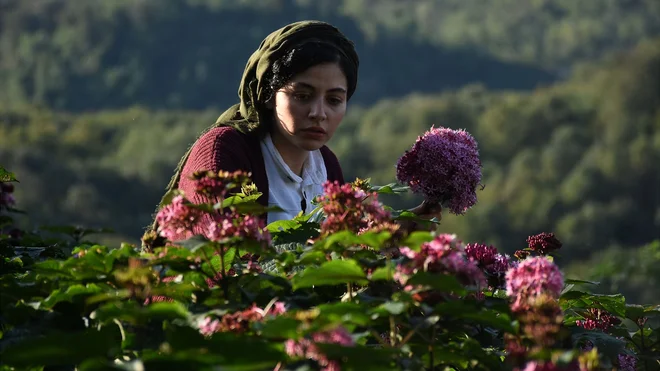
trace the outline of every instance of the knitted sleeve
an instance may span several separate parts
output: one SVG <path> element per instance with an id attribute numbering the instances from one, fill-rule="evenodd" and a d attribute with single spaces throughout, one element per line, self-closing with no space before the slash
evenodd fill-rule
<path id="1" fill-rule="evenodd" d="M 197 204 L 210 202 L 214 203 L 219 201 L 216 199 L 211 199 L 195 193 L 194 183 L 190 178 L 193 173 L 199 171 L 219 171 L 221 170 L 230 172 L 239 170 L 248 171 L 252 171 L 249 159 L 248 149 L 244 139 L 235 129 L 227 127 L 221 127 L 212 129 L 203 135 L 196 141 L 184 166 L 179 181 L 179 189 L 183 191 L 187 199 L 192 202 Z M 202 230 L 193 230 L 193 234 L 201 234 Z M 208 223 L 199 223 L 205 225 Z"/>
<path id="2" fill-rule="evenodd" d="M 322 154 L 326 168 L 328 180 L 333 181 L 337 181 L 341 184 L 344 184 L 345 182 L 342 170 L 339 162 L 336 156 L 327 146 L 323 146 L 320 150 Z"/>

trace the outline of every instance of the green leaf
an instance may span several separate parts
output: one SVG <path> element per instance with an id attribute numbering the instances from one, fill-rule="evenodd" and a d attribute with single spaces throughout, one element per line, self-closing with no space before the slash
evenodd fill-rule
<path id="1" fill-rule="evenodd" d="M 111 302 L 103 305 L 91 314 L 91 318 L 103 322 L 109 322 L 117 319 L 128 322 L 132 324 L 138 324 L 145 323 L 150 320 L 155 320 L 157 321 L 178 319 L 187 321 L 190 315 L 186 307 L 182 304 L 178 302 L 159 302 L 151 304 L 147 306 L 142 306 L 135 302 L 131 301 L 125 301 L 123 302 Z"/>
<path id="2" fill-rule="evenodd" d="M 391 262 L 384 267 L 379 267 L 371 274 L 370 279 L 372 281 L 385 280 L 390 281 L 393 279 L 393 275 L 395 271 L 396 263 Z"/>
<path id="3" fill-rule="evenodd" d="M 405 246 L 418 252 L 420 246 L 424 243 L 432 241 L 434 237 L 432 233 L 423 231 L 414 231 L 407 236 L 401 243 L 401 246 Z"/>
<path id="4" fill-rule="evenodd" d="M 566 279 L 565 282 L 566 285 L 571 284 L 583 284 L 596 285 L 600 285 L 600 282 L 590 281 L 586 280 L 572 279 Z"/>
<path id="5" fill-rule="evenodd" d="M 261 332 L 261 336 L 268 338 L 281 339 L 297 339 L 300 335 L 298 328 L 300 323 L 297 319 L 282 316 L 278 316 L 271 320 L 253 325 Z"/>
<path id="6" fill-rule="evenodd" d="M 201 248 L 205 247 L 211 244 L 209 240 L 204 237 L 200 235 L 195 235 L 187 239 L 180 241 L 176 241 L 176 244 L 181 246 L 191 251 L 191 252 L 195 252 Z"/>
<path id="7" fill-rule="evenodd" d="M 267 224 L 266 228 L 270 233 L 274 233 L 282 231 L 288 231 L 294 229 L 300 228 L 303 224 L 292 220 L 282 219 L 284 220 L 280 220 Z"/>
<path id="8" fill-rule="evenodd" d="M 170 190 L 164 195 L 162 200 L 158 208 L 161 208 L 171 203 L 174 197 L 178 195 L 184 193 L 177 189 L 173 189 L 175 190 Z"/>
<path id="9" fill-rule="evenodd" d="M 231 333 L 215 333 L 210 339 L 206 339 L 197 331 L 190 327 L 170 326 L 167 333 L 167 341 L 170 345 L 173 353 L 167 358 L 176 359 L 184 355 L 197 355 L 197 359 L 202 359 L 208 355 L 213 355 L 213 365 L 216 369 L 225 370 L 255 370 L 272 369 L 278 362 L 286 360 L 286 356 L 279 345 L 273 342 L 268 342 L 263 339 Z M 181 369 L 191 369 L 185 366 Z M 159 364 L 166 365 L 167 361 Z M 153 369 L 163 369 L 154 367 Z"/>
<path id="10" fill-rule="evenodd" d="M 43 337 L 29 339 L 6 347 L 0 355 L 3 363 L 19 367 L 67 365 L 79 363 L 90 358 L 114 356 L 121 349 L 121 335 L 118 327 L 114 324 L 101 327 L 101 330 L 91 329 L 77 333 L 51 333 Z"/>
<path id="11" fill-rule="evenodd" d="M 371 247 L 375 249 L 380 249 L 385 242 L 391 238 L 391 233 L 386 231 L 378 232 L 369 231 L 364 233 L 357 236 L 358 240 L 361 245 L 365 245 Z"/>
<path id="12" fill-rule="evenodd" d="M 378 307 L 374 309 L 374 312 L 385 312 L 394 315 L 398 315 L 404 313 L 408 308 L 408 304 L 403 302 L 397 302 L 389 301 L 382 304 Z"/>
<path id="13" fill-rule="evenodd" d="M 333 285 L 349 283 L 367 284 L 368 281 L 364 272 L 355 260 L 334 260 L 322 264 L 320 267 L 308 267 L 300 274 L 293 277 L 293 286 L 294 290 L 301 288 L 325 285 Z"/>
<path id="14" fill-rule="evenodd" d="M 425 286 L 443 292 L 453 292 L 463 296 L 466 292 L 465 289 L 455 276 L 447 274 L 435 274 L 427 272 L 418 272 L 411 276 L 406 283 L 410 285 L 418 285 Z"/>
<path id="15" fill-rule="evenodd" d="M 434 312 L 441 315 L 466 320 L 472 323 L 480 324 L 511 333 L 515 332 L 511 317 L 507 314 L 491 309 L 481 308 L 471 303 L 460 301 L 451 301 L 449 302 L 441 303 L 434 308 Z"/>
<path id="16" fill-rule="evenodd" d="M 0 182 L 19 182 L 13 173 L 6 170 L 4 167 L 0 166 Z"/>
<path id="17" fill-rule="evenodd" d="M 390 183 L 382 186 L 372 186 L 370 191 L 380 194 L 390 194 L 407 193 L 411 187 L 403 185 L 396 183 Z"/>
<path id="18" fill-rule="evenodd" d="M 51 295 L 42 302 L 43 308 L 52 308 L 56 304 L 63 301 L 68 301 L 72 302 L 75 300 L 83 300 L 85 298 L 102 292 L 102 288 L 96 284 L 90 284 L 84 285 L 80 284 L 76 284 L 69 287 L 64 291 L 58 289 L 52 292 Z"/>
<path id="19" fill-rule="evenodd" d="M 341 359 L 342 369 L 366 371 L 371 370 L 378 371 L 395 369 L 393 363 L 393 357 L 400 352 L 398 349 L 390 348 L 376 348 L 362 345 L 346 346 L 342 346 L 338 344 L 318 343 L 316 345 L 322 353 L 331 359 Z"/>
<path id="20" fill-rule="evenodd" d="M 626 304 L 626 318 L 630 319 L 635 322 L 639 319 L 643 317 L 649 317 L 649 318 L 653 317 L 660 316 L 660 305 L 646 305 Z"/>
<path id="21" fill-rule="evenodd" d="M 319 235 L 319 224 L 310 222 L 286 221 L 279 221 L 270 224 L 267 228 L 271 234 L 274 245 L 292 243 L 299 243 L 304 244 L 308 239 L 315 238 Z"/>
<path id="22" fill-rule="evenodd" d="M 572 329 L 573 342 L 579 342 L 585 340 L 585 339 L 591 341 L 598 350 L 600 354 L 616 355 L 624 352 L 626 346 L 626 342 L 618 339 L 617 338 L 599 331 L 591 331 L 578 327 Z"/>
<path id="23" fill-rule="evenodd" d="M 621 294 L 608 295 L 598 294 L 593 294 L 576 290 L 564 293 L 560 298 L 559 302 L 563 310 L 567 310 L 573 308 L 589 308 L 594 307 L 606 310 L 612 314 L 617 316 L 624 317 L 626 308 L 625 305 L 625 297 Z"/>
<path id="24" fill-rule="evenodd" d="M 363 305 L 350 302 L 338 302 L 336 303 L 324 304 L 317 307 L 320 313 L 319 318 L 321 318 L 324 323 L 335 323 L 339 322 L 344 323 L 350 323 L 362 326 L 367 325 L 370 320 L 368 313 L 368 309 Z"/>

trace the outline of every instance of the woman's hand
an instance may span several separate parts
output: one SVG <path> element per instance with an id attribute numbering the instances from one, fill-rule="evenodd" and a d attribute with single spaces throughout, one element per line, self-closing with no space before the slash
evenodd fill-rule
<path id="1" fill-rule="evenodd" d="M 410 210 L 409 211 L 415 214 L 419 217 L 425 219 L 431 219 L 435 217 L 439 220 L 443 219 L 442 218 L 442 206 L 438 203 L 431 203 L 425 200 L 421 204 Z"/>
<path id="2" fill-rule="evenodd" d="M 399 224 L 409 232 L 418 231 L 431 231 L 435 229 L 437 225 L 433 222 L 430 221 L 430 219 L 436 218 L 441 221 L 442 217 L 442 206 L 437 203 L 431 203 L 425 200 L 420 205 L 408 210 L 413 213 L 419 218 L 429 220 L 429 222 L 418 222 L 410 220 L 401 220 Z"/>

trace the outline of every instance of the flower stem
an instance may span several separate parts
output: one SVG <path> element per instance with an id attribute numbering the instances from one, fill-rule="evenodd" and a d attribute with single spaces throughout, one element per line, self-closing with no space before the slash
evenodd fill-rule
<path id="1" fill-rule="evenodd" d="M 224 257 L 224 250 L 221 244 L 219 248 L 220 253 L 221 267 L 221 278 L 220 282 L 224 297 L 225 300 L 228 300 L 228 285 L 225 268 Z"/>
<path id="2" fill-rule="evenodd" d="M 433 371 L 434 369 L 434 351 L 433 353 L 435 338 L 436 328 L 434 325 L 431 330 L 431 337 L 429 347 L 429 370 Z"/>
<path id="3" fill-rule="evenodd" d="M 389 318 L 390 326 L 390 342 L 392 347 L 395 347 L 396 343 L 396 329 L 394 317 L 391 314 Z"/>

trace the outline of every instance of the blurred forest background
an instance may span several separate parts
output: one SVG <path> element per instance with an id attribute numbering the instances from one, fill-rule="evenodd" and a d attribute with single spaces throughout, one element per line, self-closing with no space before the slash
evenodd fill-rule
<path id="1" fill-rule="evenodd" d="M 213 123 L 220 112 L 237 101 L 237 87 L 247 58 L 269 32 L 295 20 L 320 19 L 333 23 L 354 40 L 362 60 L 358 90 L 349 107 L 349 114 L 329 146 L 338 154 L 348 180 L 370 177 L 376 185 L 394 181 L 396 159 L 431 125 L 467 129 L 480 142 L 485 188 L 478 193 L 479 203 L 464 216 L 445 215 L 440 230 L 457 234 L 465 241 L 490 243 L 509 253 L 524 246 L 526 235 L 553 231 L 564 244 L 560 261 L 568 277 L 600 280 L 599 292 L 623 292 L 631 303 L 660 303 L 660 107 L 660 0 L 155 0 L 0 0 L 0 164 L 16 173 L 21 182 L 16 191 L 18 206 L 27 211 L 33 226 L 77 223 L 92 227 L 110 227 L 117 232 L 102 239 L 109 243 L 138 241 L 180 157 L 202 129 Z M 413 206 L 417 199 L 400 197 L 385 200 L 396 207 Z"/>

